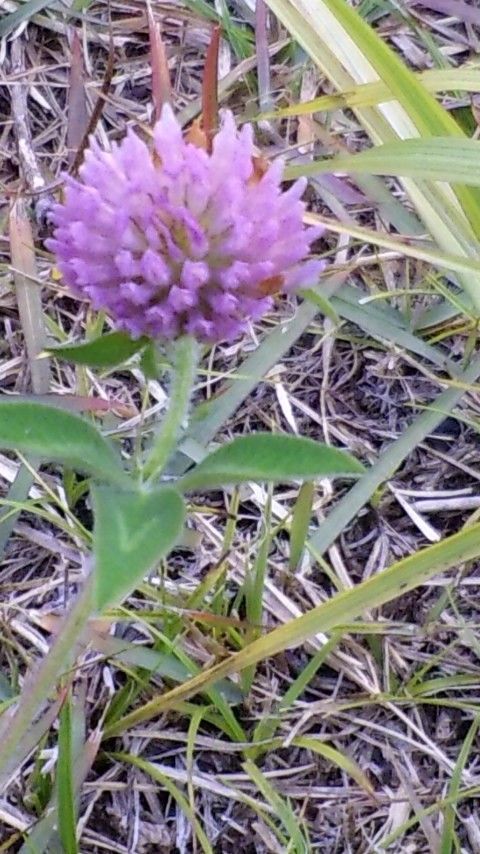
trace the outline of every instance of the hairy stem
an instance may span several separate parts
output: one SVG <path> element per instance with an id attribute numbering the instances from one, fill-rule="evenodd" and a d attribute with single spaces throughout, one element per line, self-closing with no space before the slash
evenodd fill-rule
<path id="1" fill-rule="evenodd" d="M 172 385 L 168 410 L 161 424 L 143 468 L 143 476 L 145 480 L 149 480 L 161 474 L 176 447 L 184 420 L 187 416 L 199 357 L 199 343 L 190 336 L 183 336 L 174 343 Z"/>

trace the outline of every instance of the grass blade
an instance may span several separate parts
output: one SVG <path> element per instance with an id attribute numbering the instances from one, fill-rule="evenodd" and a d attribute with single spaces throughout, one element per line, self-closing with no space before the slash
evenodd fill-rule
<path id="1" fill-rule="evenodd" d="M 276 119 L 306 115 L 316 112 L 376 105 L 393 100 L 392 93 L 389 88 L 383 80 L 361 84 L 354 87 L 350 90 L 333 95 L 325 95 L 306 102 L 296 103 L 288 107 L 269 112 L 262 113 L 256 119 Z M 431 93 L 448 91 L 453 90 L 457 91 L 480 92 L 480 71 L 476 69 L 457 67 L 449 69 L 431 69 L 414 75 L 426 90 Z"/>
<path id="2" fill-rule="evenodd" d="M 477 715 L 473 721 L 467 733 L 460 751 L 451 780 L 448 794 L 449 798 L 453 799 L 453 803 L 448 804 L 445 809 L 444 814 L 444 826 L 440 844 L 439 854 L 450 854 L 454 850 L 455 834 L 455 800 L 459 794 L 461 783 L 462 774 L 469 757 L 476 736 L 480 725 L 480 715 Z"/>
<path id="3" fill-rule="evenodd" d="M 63 850 L 67 854 L 78 854 L 78 848 L 76 838 L 76 812 L 74 778 L 72 734 L 72 708 L 70 692 L 62 707 L 59 721 L 57 776 L 58 818 L 58 828 Z"/>
<path id="4" fill-rule="evenodd" d="M 294 573 L 301 561 L 304 550 L 312 513 L 312 508 L 314 496 L 314 485 L 310 482 L 305 482 L 302 485 L 295 503 L 290 528 L 290 543 L 289 570 Z"/>
<path id="5" fill-rule="evenodd" d="M 359 765 L 346 754 L 317 738 L 300 736 L 293 739 L 293 745 L 309 750 L 321 756 L 329 762 L 339 767 L 354 780 L 362 788 L 371 796 L 375 795 L 371 784 L 366 775 L 361 769 Z"/>
<path id="6" fill-rule="evenodd" d="M 18 8 L 4 17 L 0 22 L 0 37 L 6 36 L 22 23 L 28 20 L 39 12 L 54 4 L 55 0 L 28 0 L 28 2 L 22 2 Z"/>
<path id="7" fill-rule="evenodd" d="M 50 385 L 50 370 L 48 360 L 37 358 L 45 348 L 46 342 L 40 286 L 37 282 L 37 271 L 32 231 L 23 199 L 18 199 L 12 207 L 10 215 L 10 234 L 11 256 L 18 305 L 30 367 L 33 392 L 40 394 L 48 393 Z"/>
<path id="8" fill-rule="evenodd" d="M 207 854 L 213 854 L 213 850 L 203 829 L 192 810 L 190 804 L 185 796 L 175 784 L 152 763 L 131 754 L 117 754 L 110 754 L 119 761 L 125 762 L 138 768 L 157 782 L 168 792 L 178 805 L 192 826 L 202 850 Z"/>
<path id="9" fill-rule="evenodd" d="M 303 176 L 335 172 L 347 172 L 410 177 L 438 181 L 451 181 L 476 187 L 480 187 L 480 176 L 477 168 L 480 155 L 480 141 L 473 139 L 463 139 L 443 137 L 432 139 L 409 139 L 398 142 L 392 142 L 371 148 L 349 156 L 341 155 L 334 158 L 290 167 L 286 170 L 286 177 L 290 180 Z"/>
<path id="10" fill-rule="evenodd" d="M 244 769 L 257 788 L 262 794 L 267 802 L 271 805 L 276 816 L 283 826 L 287 834 L 287 838 L 279 836 L 280 842 L 287 846 L 285 850 L 299 854 L 307 854 L 309 847 L 300 827 L 297 819 L 288 801 L 284 800 L 252 760 L 247 760 L 243 765 Z"/>
<path id="11" fill-rule="evenodd" d="M 437 246 L 423 240 L 413 241 L 409 235 L 408 241 L 397 236 L 359 226 L 354 223 L 341 223 L 333 219 L 309 213 L 305 218 L 306 222 L 313 224 L 321 224 L 329 231 L 339 234 L 347 234 L 359 242 L 367 243 L 400 253 L 405 256 L 415 258 L 439 268 L 454 271 L 462 274 L 475 273 L 480 273 L 480 263 L 475 257 L 469 258 L 458 255 L 454 256 L 442 250 Z"/>

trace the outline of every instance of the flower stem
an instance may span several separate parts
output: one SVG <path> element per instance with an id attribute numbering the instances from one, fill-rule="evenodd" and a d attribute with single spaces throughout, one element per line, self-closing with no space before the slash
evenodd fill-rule
<path id="1" fill-rule="evenodd" d="M 172 385 L 168 410 L 156 436 L 149 454 L 144 464 L 142 473 L 145 480 L 149 480 L 161 474 L 174 450 L 178 441 L 182 425 L 187 415 L 198 363 L 200 351 L 199 343 L 192 336 L 183 336 L 174 343 Z"/>

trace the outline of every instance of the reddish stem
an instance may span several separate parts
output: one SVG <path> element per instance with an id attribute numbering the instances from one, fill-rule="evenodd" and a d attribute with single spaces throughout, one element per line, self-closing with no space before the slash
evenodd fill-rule
<path id="1" fill-rule="evenodd" d="M 202 89 L 202 117 L 203 129 L 206 137 L 208 153 L 212 151 L 212 141 L 217 129 L 218 119 L 218 61 L 221 27 L 217 24 L 213 29 L 210 43 L 207 51 L 204 70 Z"/>

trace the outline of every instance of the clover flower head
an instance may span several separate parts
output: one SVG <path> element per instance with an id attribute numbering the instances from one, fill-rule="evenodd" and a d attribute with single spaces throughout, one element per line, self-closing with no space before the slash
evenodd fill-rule
<path id="1" fill-rule="evenodd" d="M 90 300 L 95 309 L 103 309 L 111 316 L 116 327 L 136 338 L 143 335 L 170 339 L 188 333 L 205 342 L 232 341 L 253 321 L 261 317 L 272 306 L 273 292 L 314 285 L 324 265 L 319 260 L 305 260 L 312 243 L 323 229 L 303 226 L 304 204 L 300 201 L 306 183 L 302 178 L 285 191 L 280 188 L 284 164 L 276 160 L 267 170 L 256 170 L 252 128 L 247 124 L 237 131 L 232 113 L 223 111 L 220 129 L 214 137 L 210 153 L 186 139 L 169 105 L 165 105 L 153 131 L 152 150 L 130 129 L 123 141 L 105 152 L 92 140 L 77 179 L 67 176 L 63 203 L 55 204 L 50 214 L 55 232 L 45 245 L 54 253 L 65 283 L 77 294 Z"/>

